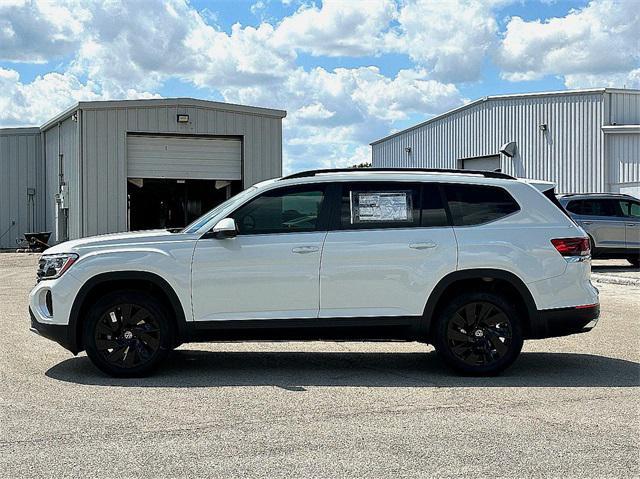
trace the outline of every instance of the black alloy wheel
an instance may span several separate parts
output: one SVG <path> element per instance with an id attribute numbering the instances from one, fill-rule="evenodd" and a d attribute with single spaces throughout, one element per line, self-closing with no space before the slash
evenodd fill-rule
<path id="1" fill-rule="evenodd" d="M 523 343 L 522 331 L 517 310 L 510 302 L 498 294 L 487 292 L 464 293 L 450 301 L 437 317 L 434 332 L 433 341 L 437 351 L 447 365 L 464 374 L 489 376 L 497 374 L 513 363 L 520 353 Z"/>
<path id="2" fill-rule="evenodd" d="M 482 366 L 489 365 L 503 358 L 509 350 L 513 334 L 510 321 L 500 308 L 489 302 L 472 302 L 459 309 L 448 322 L 447 333 L 448 346 L 456 357 L 470 366 Z"/>
<path id="3" fill-rule="evenodd" d="M 157 319 L 145 308 L 136 304 L 124 303 L 111 308 L 101 316 L 95 328 L 94 336 L 96 348 L 105 361 L 117 367 L 126 368 L 135 368 L 149 361 L 157 352 L 160 346 L 160 327 Z"/>
<path id="4" fill-rule="evenodd" d="M 119 377 L 134 377 L 148 375 L 165 359 L 174 344 L 173 328 L 166 314 L 166 306 L 151 295 L 133 291 L 120 291 L 107 294 L 90 307 L 83 328 L 83 343 L 87 353 L 94 365 L 107 374 Z"/>

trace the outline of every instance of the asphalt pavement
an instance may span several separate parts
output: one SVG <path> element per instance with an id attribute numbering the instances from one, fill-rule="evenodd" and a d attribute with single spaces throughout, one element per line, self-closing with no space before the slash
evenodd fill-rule
<path id="1" fill-rule="evenodd" d="M 638 477 L 640 473 L 640 287 L 600 283 L 602 314 L 600 324 L 590 333 L 527 343 L 517 363 L 498 378 L 465 378 L 448 373 L 430 346 L 414 343 L 226 343 L 192 344 L 181 347 L 155 376 L 142 379 L 112 379 L 95 370 L 84 354 L 74 357 L 54 343 L 28 332 L 27 293 L 33 284 L 37 255 L 0 254 L 0 365 L 0 477 L 8 477 L 356 477 Z"/>

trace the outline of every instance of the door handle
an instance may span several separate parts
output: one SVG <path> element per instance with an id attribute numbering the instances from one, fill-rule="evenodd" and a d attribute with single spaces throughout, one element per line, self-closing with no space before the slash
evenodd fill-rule
<path id="1" fill-rule="evenodd" d="M 307 254 L 317 252 L 319 251 L 319 247 L 313 246 L 298 246 L 300 247 L 296 247 L 292 248 L 292 253 L 301 254 Z"/>
<path id="2" fill-rule="evenodd" d="M 594 222 L 590 221 L 582 221 L 582 224 L 586 225 L 590 225 Z"/>
<path id="3" fill-rule="evenodd" d="M 420 250 L 427 249 L 436 248 L 437 244 L 433 242 L 418 242 L 416 243 L 411 243 L 409 244 L 409 248 Z"/>
<path id="4" fill-rule="evenodd" d="M 639 225 L 635 223 L 627 223 L 626 226 L 632 227 L 637 226 Z"/>

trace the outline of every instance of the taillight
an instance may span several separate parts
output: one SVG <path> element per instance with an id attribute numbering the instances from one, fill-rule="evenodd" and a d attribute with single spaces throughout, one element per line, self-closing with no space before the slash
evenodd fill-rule
<path id="1" fill-rule="evenodd" d="M 559 253 L 563 256 L 567 257 L 570 256 L 586 256 L 590 255 L 590 243 L 588 238 L 577 237 L 579 238 L 564 238 L 552 239 L 551 242 Z"/>

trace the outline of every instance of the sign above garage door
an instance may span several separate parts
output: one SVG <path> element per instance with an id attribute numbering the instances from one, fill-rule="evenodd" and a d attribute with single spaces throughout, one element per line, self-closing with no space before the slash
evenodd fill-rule
<path id="1" fill-rule="evenodd" d="M 208 179 L 223 180 L 240 180 L 242 171 L 241 150 L 241 140 L 228 138 L 185 137 L 140 135 L 127 135 L 127 177 L 132 178 Z"/>

